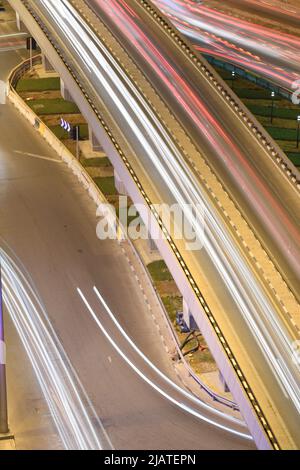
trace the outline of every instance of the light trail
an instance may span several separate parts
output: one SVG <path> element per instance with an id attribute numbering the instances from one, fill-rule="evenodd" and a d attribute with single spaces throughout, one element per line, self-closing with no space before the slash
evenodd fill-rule
<path id="1" fill-rule="evenodd" d="M 112 55 L 99 40 L 88 25 L 83 21 L 77 11 L 65 0 L 58 3 L 53 0 L 41 1 L 61 32 L 70 43 L 92 76 L 96 78 L 96 89 L 105 91 L 127 123 L 132 133 L 143 149 L 151 165 L 155 167 L 196 232 L 202 236 L 202 227 L 196 226 L 192 211 L 188 207 L 204 207 L 206 225 L 204 242 L 204 248 L 213 262 L 246 323 L 277 381 L 299 412 L 300 405 L 299 369 L 293 360 L 293 339 L 286 330 L 260 284 L 252 273 L 232 238 L 200 188 L 197 180 L 162 124 L 143 97 L 119 66 Z"/>
<path id="2" fill-rule="evenodd" d="M 77 288 L 78 293 L 91 316 L 103 334 L 115 350 L 139 377 L 163 397 L 174 405 L 193 416 L 215 427 L 245 439 L 252 439 L 249 435 L 242 433 L 209 418 L 198 412 L 192 408 L 174 398 L 150 379 L 137 367 L 117 344 L 105 328 L 94 311 L 80 288 Z"/>
<path id="3" fill-rule="evenodd" d="M 192 1 L 168 0 L 154 0 L 155 3 L 184 35 L 193 42 L 200 52 L 213 55 L 226 61 L 250 70 L 269 79 L 292 92 L 292 83 L 300 77 L 300 39 L 294 36 L 286 34 L 227 15 L 204 5 L 196 5 Z"/>
<path id="4" fill-rule="evenodd" d="M 269 186 L 259 174 L 256 167 L 251 164 L 247 149 L 241 148 L 241 143 L 236 141 L 234 133 L 229 132 L 205 97 L 199 96 L 188 82 L 176 68 L 172 61 L 167 59 L 155 41 L 148 38 L 137 19 L 133 20 L 119 4 L 119 0 L 111 0 L 113 8 L 109 8 L 106 3 L 100 3 L 96 1 L 108 17 L 112 18 L 114 22 L 138 52 L 141 58 L 149 64 L 161 82 L 173 95 L 175 102 L 179 104 L 186 116 L 186 122 L 191 123 L 209 150 L 216 162 L 230 174 L 230 178 L 235 187 L 239 189 L 242 200 L 245 200 L 276 243 L 278 248 L 283 251 L 294 274 L 300 279 L 300 236 L 298 228 L 291 219 L 285 209 L 271 191 Z M 265 149 L 261 145 L 262 158 L 269 158 Z M 253 137 L 248 127 L 247 132 Z M 235 112 L 230 108 L 231 114 Z"/>
<path id="5" fill-rule="evenodd" d="M 245 426 L 245 423 L 240 420 L 217 409 L 209 405 L 179 386 L 171 380 L 157 368 L 141 350 L 137 346 L 125 331 L 120 324 L 114 315 L 112 311 L 101 294 L 98 289 L 94 285 L 93 289 L 105 310 L 114 324 L 125 339 L 129 343 L 132 348 L 143 360 L 153 371 L 169 385 L 173 388 L 178 392 L 201 407 L 210 412 L 216 415 L 233 423 L 241 426 Z M 251 435 L 244 434 L 244 438 L 248 439 L 252 439 Z"/>
<path id="6" fill-rule="evenodd" d="M 97 449 L 113 449 L 112 444 L 85 391 L 76 373 L 72 367 L 61 344 L 49 322 L 46 311 L 25 276 L 15 262 L 4 250 L 0 248 L 0 256 L 2 272 L 3 292 L 3 299 L 9 314 L 21 339 L 23 345 L 29 358 L 63 444 L 66 449 L 78 450 Z"/>

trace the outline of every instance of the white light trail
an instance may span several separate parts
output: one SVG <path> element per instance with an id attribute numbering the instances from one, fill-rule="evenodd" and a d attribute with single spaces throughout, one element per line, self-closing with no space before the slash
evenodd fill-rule
<path id="1" fill-rule="evenodd" d="M 157 368 L 141 350 L 137 346 L 125 331 L 120 324 L 114 315 L 112 311 L 101 294 L 98 289 L 94 285 L 93 289 L 101 303 L 105 309 L 107 313 L 115 325 L 122 335 L 134 350 L 152 370 L 153 370 L 169 385 L 184 396 L 206 410 L 222 418 L 232 422 L 241 426 L 246 426 L 242 421 L 215 408 L 202 401 L 198 398 L 179 386 L 171 380 Z M 244 438 L 252 439 L 251 435 L 244 434 Z"/>
<path id="2" fill-rule="evenodd" d="M 12 258 L 0 248 L 0 257 L 3 287 L 3 299 L 12 320 L 20 337 L 33 368 L 56 426 L 63 445 L 67 449 L 83 450 L 88 449 L 112 449 L 113 447 L 80 381 L 70 363 L 63 348 L 51 326 L 44 308 L 27 279 Z"/>
<path id="3" fill-rule="evenodd" d="M 233 434 L 237 436 L 242 438 L 251 439 L 249 435 L 242 433 L 231 428 L 223 425 L 201 414 L 197 411 L 183 403 L 175 399 L 152 381 L 133 363 L 117 344 L 109 334 L 95 313 L 85 296 L 82 292 L 80 288 L 76 288 L 84 304 L 97 325 L 103 334 L 109 342 L 126 363 L 133 369 L 136 374 L 152 388 L 167 400 L 186 412 L 203 421 L 222 430 Z"/>

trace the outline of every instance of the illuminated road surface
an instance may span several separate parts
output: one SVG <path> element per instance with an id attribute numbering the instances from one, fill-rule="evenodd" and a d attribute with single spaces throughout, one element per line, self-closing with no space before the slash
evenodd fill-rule
<path id="1" fill-rule="evenodd" d="M 287 3 L 277 0 L 229 0 L 226 2 L 228 5 L 232 5 L 247 12 L 251 12 L 258 13 L 265 16 L 269 19 L 271 19 L 284 23 L 289 26 L 300 26 L 300 8 L 294 4 Z"/>
<path id="2" fill-rule="evenodd" d="M 293 90 L 292 85 L 294 81 L 300 78 L 300 38 L 292 36 L 227 15 L 202 5 L 195 5 L 193 1 L 167 0 L 155 0 L 155 4 L 170 18 L 178 29 L 192 41 L 200 52 L 210 54 L 216 57 L 240 66 L 272 80 L 272 81 L 289 90 Z"/>

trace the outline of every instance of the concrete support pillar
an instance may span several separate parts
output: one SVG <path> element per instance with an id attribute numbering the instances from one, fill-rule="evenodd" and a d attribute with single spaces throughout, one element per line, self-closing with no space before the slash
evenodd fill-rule
<path id="1" fill-rule="evenodd" d="M 73 99 L 69 91 L 66 87 L 64 82 L 61 78 L 60 82 L 61 92 L 62 97 L 66 100 L 71 101 L 73 101 Z"/>
<path id="2" fill-rule="evenodd" d="M 228 389 L 227 383 L 226 383 L 222 374 L 220 370 L 219 372 L 219 379 L 222 386 L 223 391 L 226 392 L 230 392 L 229 387 Z"/>
<path id="3" fill-rule="evenodd" d="M 186 300 L 183 297 L 183 317 L 188 327 L 192 330 L 199 330 L 199 328 L 193 316 Z"/>
<path id="4" fill-rule="evenodd" d="M 89 139 L 91 143 L 93 152 L 94 151 L 103 151 L 103 149 L 101 145 L 97 139 L 90 126 L 89 128 Z"/>
<path id="5" fill-rule="evenodd" d="M 114 172 L 114 179 L 115 187 L 119 194 L 122 195 L 127 195 L 126 187 L 125 186 L 123 182 L 116 171 L 115 169 Z"/>
<path id="6" fill-rule="evenodd" d="M 45 55 L 46 54 L 42 54 L 42 63 L 45 71 L 48 72 L 54 72 L 55 70 L 51 63 L 50 62 Z"/>
<path id="7" fill-rule="evenodd" d="M 188 327 L 190 326 L 190 310 L 188 305 L 184 298 L 183 299 L 183 310 L 182 308 L 183 314 L 183 318 L 185 322 Z"/>
<path id="8" fill-rule="evenodd" d="M 151 252 L 158 251 L 157 245 L 156 245 L 155 241 L 151 237 L 149 233 L 148 234 L 148 246 Z"/>

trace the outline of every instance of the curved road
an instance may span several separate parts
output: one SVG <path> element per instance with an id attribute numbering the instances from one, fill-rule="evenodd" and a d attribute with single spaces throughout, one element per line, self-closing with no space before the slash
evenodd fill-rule
<path id="1" fill-rule="evenodd" d="M 57 157 L 10 105 L 0 107 L 0 121 L 2 136 L 0 151 L 0 229 L 1 237 L 30 274 L 34 286 L 43 302 L 52 324 L 114 446 L 118 449 L 193 449 L 230 449 L 249 448 L 249 444 L 203 423 L 166 401 L 138 377 L 117 353 L 98 328 L 83 304 L 76 289 L 80 287 L 101 320 L 126 353 L 132 356 L 127 342 L 122 341 L 92 291 L 94 284 L 98 287 L 122 324 L 154 362 L 175 380 L 143 296 L 120 246 L 114 241 L 100 242 L 96 237 L 96 224 L 95 207 L 76 179 L 62 163 L 56 162 Z M 5 68 L 1 63 L 1 78 L 6 78 L 8 71 L 18 59 L 10 53 L 5 56 Z M 145 370 L 144 362 L 134 356 L 134 361 L 140 369 Z"/>

